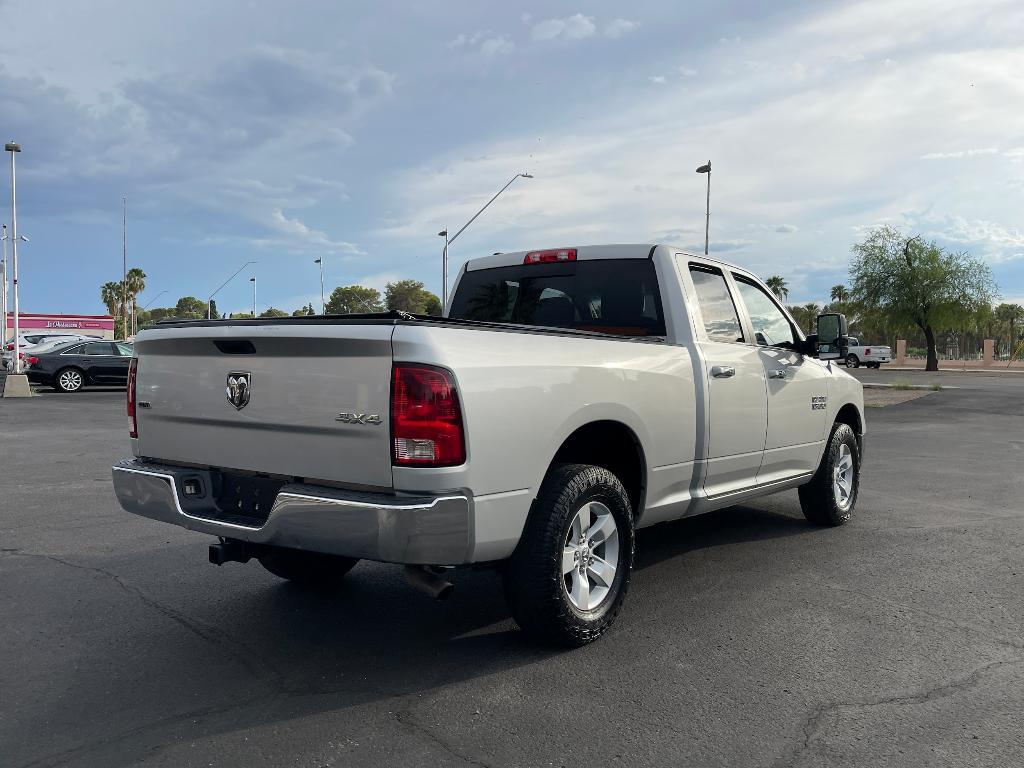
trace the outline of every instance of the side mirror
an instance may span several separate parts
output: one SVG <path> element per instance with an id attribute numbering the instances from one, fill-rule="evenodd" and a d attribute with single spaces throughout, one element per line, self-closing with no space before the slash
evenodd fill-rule
<path id="1" fill-rule="evenodd" d="M 820 314 L 817 319 L 818 358 L 824 360 L 841 359 L 848 344 L 847 339 L 848 329 L 845 315 L 837 313 Z"/>

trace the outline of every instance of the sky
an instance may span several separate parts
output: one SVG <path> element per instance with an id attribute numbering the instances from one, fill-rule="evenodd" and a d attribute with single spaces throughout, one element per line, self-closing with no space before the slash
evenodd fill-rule
<path id="1" fill-rule="evenodd" d="M 89 2 L 0 0 L 0 138 L 18 141 L 18 225 L 31 240 L 19 249 L 22 311 L 100 314 L 99 285 L 121 277 L 121 197 L 127 198 L 127 260 L 148 275 L 139 305 L 165 306 L 188 294 L 204 299 L 246 261 L 255 261 L 216 295 L 221 311 L 250 311 L 255 275 L 258 311 L 320 303 L 318 256 L 324 259 L 326 287 L 414 278 L 441 293 L 441 228 L 455 231 L 516 173 L 525 172 L 451 247 L 452 277 L 464 260 L 500 251 L 619 242 L 667 242 L 703 251 L 706 178 L 693 169 L 712 160 L 710 253 L 758 272 L 787 278 L 791 303 L 828 300 L 830 286 L 846 281 L 851 247 L 867 228 L 886 222 L 988 261 L 1004 298 L 1024 303 L 1024 9 L 1019 0 L 886 0 L 882 2 L 760 2 L 637 0 L 630 2 L 346 2 L 230 0 L 160 4 L 107 0 Z M 0 219 L 10 223 L 7 165 L 0 169 Z"/>

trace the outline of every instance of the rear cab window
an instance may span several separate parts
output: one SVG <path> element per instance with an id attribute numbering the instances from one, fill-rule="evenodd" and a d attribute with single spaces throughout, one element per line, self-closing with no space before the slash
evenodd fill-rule
<path id="1" fill-rule="evenodd" d="M 526 264 L 467 271 L 462 275 L 452 300 L 449 316 L 458 319 L 547 327 L 565 328 L 626 336 L 664 336 L 666 332 L 659 290 L 653 262 L 649 259 L 602 259 L 552 263 Z"/>
<path id="2" fill-rule="evenodd" d="M 742 343 L 745 341 L 737 310 L 724 276 L 720 269 L 699 263 L 689 263 L 688 268 L 696 293 L 705 331 L 710 342 Z"/>

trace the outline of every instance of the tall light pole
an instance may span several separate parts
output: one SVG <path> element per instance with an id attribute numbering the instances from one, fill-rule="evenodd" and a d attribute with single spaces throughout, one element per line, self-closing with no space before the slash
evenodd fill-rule
<path id="1" fill-rule="evenodd" d="M 442 298 L 443 308 L 447 308 L 448 290 L 448 255 L 450 244 L 454 242 L 483 211 L 488 207 L 514 182 L 519 178 L 533 179 L 533 175 L 526 173 L 519 173 L 514 176 L 482 207 L 473 215 L 465 225 L 449 238 L 447 229 L 441 231 L 437 235 L 445 237 L 445 244 L 443 254 L 443 296 Z"/>
<path id="2" fill-rule="evenodd" d="M 252 316 L 255 320 L 256 316 L 256 280 L 255 276 L 249 278 L 253 288 L 253 307 Z"/>
<path id="3" fill-rule="evenodd" d="M 21 146 L 13 141 L 5 144 L 5 151 L 10 152 L 11 162 L 11 193 L 12 227 L 11 237 L 12 253 L 13 314 L 13 329 L 15 346 L 13 352 L 14 374 L 21 374 L 21 358 L 18 352 L 18 340 L 20 333 L 19 316 L 18 263 L 17 250 L 18 242 L 16 208 L 16 163 L 15 158 L 16 154 L 21 152 Z"/>
<path id="4" fill-rule="evenodd" d="M 443 249 L 442 266 L 442 311 L 447 305 L 448 273 L 448 250 L 450 242 L 448 238 L 448 228 L 444 229 L 437 234 L 445 238 L 445 244 Z"/>
<path id="5" fill-rule="evenodd" d="M 249 265 L 258 263 L 258 261 L 247 261 L 216 289 L 208 298 L 207 319 L 212 319 L 212 300 L 216 294 L 228 284 L 235 277 Z"/>
<path id="6" fill-rule="evenodd" d="M 122 307 L 124 328 L 123 329 L 125 338 L 129 336 L 128 323 L 129 314 L 127 298 L 128 294 L 127 277 L 126 240 L 126 197 L 122 197 L 122 246 L 123 268 L 123 303 Z"/>
<path id="7" fill-rule="evenodd" d="M 0 262 L 0 281 L 2 281 L 2 290 L 0 290 L 0 315 L 2 315 L 2 335 L 0 335 L 0 344 L 6 344 L 7 340 L 7 314 L 8 310 L 7 303 L 8 293 L 7 270 L 7 243 L 8 237 L 6 224 L 3 224 L 0 239 L 2 243 L 2 262 Z"/>
<path id="8" fill-rule="evenodd" d="M 165 290 L 160 291 L 155 297 L 148 302 L 141 308 L 144 311 L 151 305 L 162 295 L 168 291 Z"/>
<path id="9" fill-rule="evenodd" d="M 701 166 L 696 169 L 696 173 L 707 173 L 707 191 L 706 214 L 705 254 L 708 255 L 709 251 L 708 247 L 709 239 L 710 204 L 710 191 L 711 169 L 711 161 L 709 160 L 706 164 Z"/>
<path id="10" fill-rule="evenodd" d="M 315 259 L 315 263 L 319 265 L 320 271 L 321 295 L 322 315 L 326 315 L 324 292 L 324 282 L 323 261 L 323 257 Z"/>

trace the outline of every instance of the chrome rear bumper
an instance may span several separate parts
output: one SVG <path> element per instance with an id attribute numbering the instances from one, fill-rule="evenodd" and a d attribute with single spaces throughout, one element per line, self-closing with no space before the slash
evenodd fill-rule
<path id="1" fill-rule="evenodd" d="M 112 468 L 113 482 L 118 501 L 126 511 L 208 534 L 255 543 L 403 564 L 449 565 L 467 562 L 472 552 L 471 523 L 471 499 L 463 494 L 417 497 L 362 493 L 305 484 L 284 484 L 277 493 L 265 522 L 242 524 L 229 514 L 222 514 L 212 496 L 211 472 L 125 459 Z M 183 483 L 198 480 L 204 493 L 199 498 L 186 498 Z"/>

